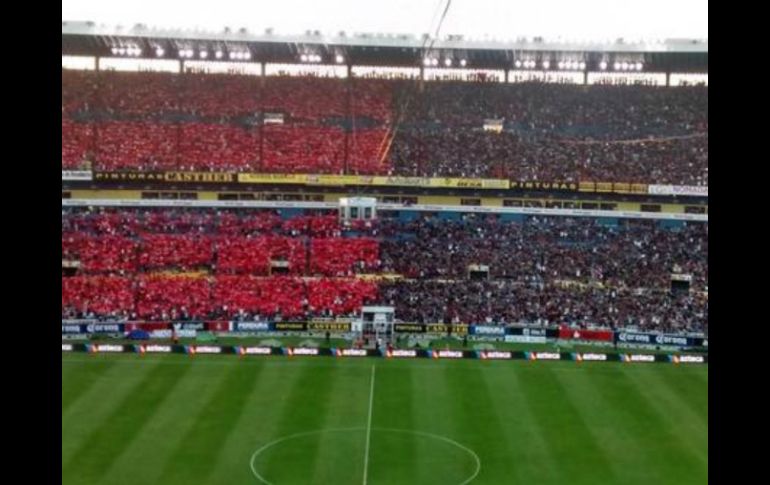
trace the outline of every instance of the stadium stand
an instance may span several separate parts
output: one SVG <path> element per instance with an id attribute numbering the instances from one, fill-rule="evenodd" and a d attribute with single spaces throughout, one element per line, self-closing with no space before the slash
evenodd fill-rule
<path id="1" fill-rule="evenodd" d="M 671 331 L 704 330 L 708 320 L 708 272 L 708 223 L 683 222 L 664 226 L 661 221 L 528 216 L 514 220 L 466 215 L 456 220 L 426 217 L 412 220 L 386 219 L 353 228 L 342 226 L 334 214 L 314 214 L 284 218 L 273 211 L 198 209 L 136 209 L 62 208 L 62 259 L 81 262 L 75 276 L 62 276 L 62 317 L 85 316 L 158 320 L 226 318 L 300 318 L 357 314 L 362 304 L 381 303 L 395 306 L 399 320 L 419 322 L 506 323 L 558 324 Z M 670 277 L 675 272 L 692 275 L 692 292 L 671 292 Z M 357 278 L 357 273 L 400 275 L 400 279 L 384 281 Z M 487 266 L 488 273 L 482 281 L 469 278 L 470 265 Z M 284 275 L 273 274 L 273 261 L 286 262 Z"/>
<path id="2" fill-rule="evenodd" d="M 414 82 L 357 79 L 353 81 L 304 77 L 270 77 L 259 79 L 249 76 L 157 73 L 75 72 L 62 70 L 62 169 L 73 169 L 89 165 L 102 170 L 190 170 L 251 172 L 384 174 L 420 176 L 495 177 L 524 181 L 585 181 L 708 186 L 708 88 L 703 86 L 670 88 L 636 85 L 628 86 L 427 82 L 419 93 Z M 260 124 L 264 113 L 282 114 L 283 124 Z M 499 133 L 482 129 L 487 119 L 502 120 L 503 130 Z"/>

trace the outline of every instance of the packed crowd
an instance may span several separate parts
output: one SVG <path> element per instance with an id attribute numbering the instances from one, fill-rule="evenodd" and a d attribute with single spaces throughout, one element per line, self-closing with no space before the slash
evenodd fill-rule
<path id="1" fill-rule="evenodd" d="M 507 85 L 454 83 L 429 83 L 418 95 L 407 89 L 398 90 L 396 97 L 402 108 L 402 125 L 394 140 L 391 156 L 394 172 L 405 175 L 436 176 L 497 177 L 525 181 L 613 181 L 686 185 L 708 185 L 708 88 L 667 89 L 639 86 L 582 86 L 529 83 Z M 498 120 L 504 124 L 502 132 L 484 131 L 483 126 L 487 120 Z"/>
<path id="2" fill-rule="evenodd" d="M 677 89 L 640 86 L 585 86 L 562 84 L 530 83 L 498 84 L 447 83 L 425 83 L 425 88 L 416 95 L 407 88 L 398 89 L 394 97 L 404 106 L 403 116 L 405 123 L 431 123 L 448 127 L 481 126 L 487 119 L 503 119 L 513 130 L 533 136 L 591 137 L 596 140 L 622 140 L 666 136 L 686 135 L 708 131 L 708 89 L 700 86 Z"/>
<path id="3" fill-rule="evenodd" d="M 77 275 L 62 277 L 62 315 L 152 319 L 288 317 L 355 315 L 365 303 L 394 305 L 399 320 L 425 322 L 570 324 L 679 331 L 706 328 L 708 317 L 708 224 L 687 223 L 675 228 L 662 227 L 657 221 L 623 219 L 610 223 L 587 218 L 529 217 L 509 221 L 490 216 L 445 220 L 427 217 L 406 221 L 385 219 L 353 228 L 340 225 L 335 215 L 315 213 L 286 218 L 274 211 L 195 209 L 131 209 L 65 208 L 62 212 L 62 259 L 81 263 Z M 692 275 L 691 291 L 671 292 L 671 273 Z M 392 282 L 376 282 L 356 278 L 356 274 L 393 273 L 403 277 Z M 471 279 L 470 268 L 480 273 L 481 280 Z"/>
<path id="4" fill-rule="evenodd" d="M 356 273 L 376 271 L 380 266 L 378 241 L 367 237 L 348 238 L 344 236 L 335 216 L 304 216 L 281 221 L 275 219 L 275 213 L 267 212 L 263 223 L 254 224 L 250 218 L 233 212 L 200 211 L 189 213 L 182 211 L 62 211 L 62 255 L 65 260 L 79 261 L 81 270 L 90 273 L 126 273 L 159 270 L 193 271 L 202 270 L 216 273 L 269 275 L 276 266 L 287 273 L 337 277 L 350 276 Z M 220 223 L 225 229 L 219 232 Z"/>
<path id="5" fill-rule="evenodd" d="M 676 231 L 658 227 L 655 220 L 620 220 L 617 225 L 604 225 L 594 219 L 584 218 L 530 217 L 522 223 L 500 221 L 494 218 L 453 221 L 431 220 L 418 220 L 398 225 L 398 235 L 381 243 L 382 270 L 418 279 L 450 279 L 467 278 L 470 265 L 488 266 L 490 278 L 508 280 L 524 283 L 548 283 L 567 280 L 582 283 L 598 283 L 612 287 L 664 289 L 670 285 L 670 275 L 675 267 L 682 273 L 693 275 L 693 287 L 701 290 L 708 285 L 708 226 L 704 224 L 689 224 Z M 381 231 L 391 233 L 389 228 L 381 226 Z"/>
<path id="6" fill-rule="evenodd" d="M 96 168 L 108 170 L 202 170 L 308 173 L 388 174 L 410 176 L 498 177 L 524 181 L 608 181 L 708 186 L 708 87 L 663 88 L 647 86 L 580 86 L 533 83 L 496 84 L 486 83 L 426 82 L 421 91 L 414 82 L 357 79 L 350 82 L 338 79 L 154 73 L 89 73 L 62 71 L 62 168 L 78 168 L 89 162 Z M 502 132 L 485 131 L 482 126 L 490 119 L 502 121 Z M 282 114 L 283 124 L 261 124 L 268 114 Z"/>
<path id="7" fill-rule="evenodd" d="M 391 156 L 393 173 L 409 176 L 437 176 L 505 178 L 518 181 L 602 182 L 647 183 L 708 186 L 708 134 L 674 138 L 654 138 L 629 142 L 593 141 L 562 139 L 553 137 L 539 138 L 509 132 L 495 133 L 476 128 L 448 128 L 434 129 L 414 128 L 399 131 L 394 140 Z"/>
<path id="8" fill-rule="evenodd" d="M 561 324 L 586 328 L 620 328 L 669 332 L 703 332 L 708 326 L 708 298 L 696 293 L 673 293 L 663 290 L 631 289 L 613 289 L 577 286 L 570 287 L 552 284 L 525 284 L 507 280 L 460 281 L 440 281 L 427 279 L 387 283 L 380 285 L 381 301 L 395 307 L 397 317 L 410 322 L 431 323 L 435 322 L 485 324 L 525 323 L 543 326 Z"/>
<path id="9" fill-rule="evenodd" d="M 257 318 L 302 319 L 317 316 L 326 317 L 359 315 L 361 306 L 377 300 L 378 290 L 376 283 L 352 279 L 345 280 L 328 278 L 308 279 L 285 276 L 259 277 L 248 275 L 169 275 L 137 274 L 130 277 L 89 275 L 62 277 L 62 318 L 96 318 L 105 317 L 115 319 L 166 321 L 200 319 L 230 319 L 253 320 Z"/>
<path id="10" fill-rule="evenodd" d="M 347 169 L 353 173 L 370 174 L 380 171 L 378 152 L 386 135 L 383 126 L 390 114 L 390 90 L 380 83 L 363 93 L 352 93 L 357 101 L 351 102 L 345 81 L 335 79 L 269 78 L 261 79 L 250 76 L 149 73 L 89 73 L 62 71 L 62 167 L 68 169 L 80 168 L 87 162 L 102 170 L 195 170 L 340 173 Z M 283 124 L 261 124 L 261 116 L 282 115 Z"/>

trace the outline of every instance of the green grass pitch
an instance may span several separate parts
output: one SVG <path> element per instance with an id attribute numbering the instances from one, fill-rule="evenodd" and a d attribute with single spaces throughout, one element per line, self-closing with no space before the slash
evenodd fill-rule
<path id="1" fill-rule="evenodd" d="M 565 362 L 408 360 L 215 356 L 62 354 L 62 485 L 242 485 L 266 483 L 276 485 L 524 484 L 659 485 L 707 484 L 708 468 L 708 367 L 662 364 L 584 363 Z"/>

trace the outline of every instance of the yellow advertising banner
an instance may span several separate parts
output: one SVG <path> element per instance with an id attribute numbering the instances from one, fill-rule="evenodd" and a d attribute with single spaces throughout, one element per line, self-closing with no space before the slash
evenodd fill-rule
<path id="1" fill-rule="evenodd" d="M 431 178 L 429 187 L 458 188 L 494 189 L 506 189 L 510 188 L 510 181 L 499 179 L 477 179 L 455 178 Z"/>
<path id="2" fill-rule="evenodd" d="M 500 179 L 433 178 L 421 177 L 401 177 L 357 175 L 291 174 L 265 174 L 243 173 L 238 175 L 238 183 L 252 183 L 267 184 L 274 183 L 315 185 L 328 186 L 390 186 L 452 188 L 503 189 L 508 189 L 511 185 L 508 180 Z"/>
<path id="3" fill-rule="evenodd" d="M 574 191 L 578 190 L 578 184 L 574 182 L 552 182 L 530 181 L 512 181 L 510 184 L 510 188 L 514 189 L 537 190 L 549 190 L 570 191 Z"/>
<path id="4" fill-rule="evenodd" d="M 603 192 L 627 194 L 648 194 L 648 184 L 642 184 L 610 182 L 580 182 L 579 189 L 582 192 Z"/>
<path id="5" fill-rule="evenodd" d="M 306 175 L 306 185 L 328 185 L 335 186 L 356 185 L 360 185 L 362 181 L 362 177 L 351 175 Z"/>
<path id="6" fill-rule="evenodd" d="M 303 174 L 267 174 L 245 173 L 238 173 L 238 183 L 265 184 L 306 184 L 307 175 Z"/>
<path id="7" fill-rule="evenodd" d="M 236 176 L 234 173 L 224 172 L 164 172 L 164 180 L 168 182 L 202 183 L 231 183 L 236 181 Z"/>

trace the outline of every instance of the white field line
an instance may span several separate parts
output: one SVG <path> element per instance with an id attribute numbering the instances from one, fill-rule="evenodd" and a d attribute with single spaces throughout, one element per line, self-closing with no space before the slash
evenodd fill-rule
<path id="1" fill-rule="evenodd" d="M 367 425 L 366 432 L 365 455 L 364 460 L 363 485 L 367 485 L 368 464 L 370 443 L 372 415 L 373 407 L 373 400 L 375 381 L 375 366 L 372 365 L 371 381 L 370 394 Z"/>

